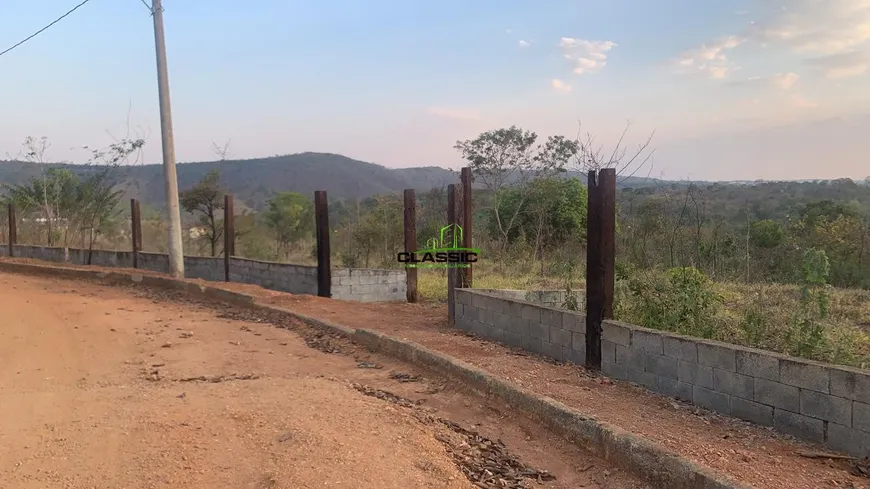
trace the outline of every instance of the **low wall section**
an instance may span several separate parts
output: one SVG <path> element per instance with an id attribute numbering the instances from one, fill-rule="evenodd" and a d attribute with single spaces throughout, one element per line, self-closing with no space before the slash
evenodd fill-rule
<path id="1" fill-rule="evenodd" d="M 870 371 L 819 363 L 729 344 L 693 338 L 606 320 L 602 327 L 602 373 L 610 377 L 635 383 L 653 391 L 718 412 L 774 428 L 781 432 L 859 457 L 870 456 Z M 463 330 L 555 359 L 580 364 L 585 363 L 585 318 L 583 314 L 474 290 L 460 289 L 456 293 L 456 325 Z"/>
<path id="2" fill-rule="evenodd" d="M 406 301 L 406 277 L 405 270 L 333 269 L 332 274 L 332 296 L 336 299 L 364 302 Z M 233 257 L 230 261 L 230 281 L 258 285 L 268 289 L 297 294 L 317 295 L 317 267 L 258 261 Z M 14 245 L 14 256 L 53 262 L 87 265 L 90 254 L 90 265 L 127 268 L 133 268 L 133 252 L 96 250 L 91 251 L 72 248 Z M 214 281 L 225 281 L 224 258 L 184 256 L 185 277 Z M 169 269 L 168 255 L 164 254 L 139 252 L 139 269 L 168 273 Z M 0 245 L 0 256 L 8 256 L 8 245 Z"/>

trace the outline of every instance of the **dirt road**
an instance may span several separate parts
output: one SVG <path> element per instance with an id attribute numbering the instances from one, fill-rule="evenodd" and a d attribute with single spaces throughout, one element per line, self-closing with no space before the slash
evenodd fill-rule
<path id="1" fill-rule="evenodd" d="M 352 488 L 356 489 L 473 488 L 465 473 L 479 473 L 480 450 L 501 462 L 489 468 L 502 478 L 524 480 L 519 463 L 552 474 L 541 473 L 545 489 L 576 487 L 621 489 L 642 488 L 646 485 L 581 452 L 519 415 L 467 392 L 432 373 L 362 352 L 339 340 L 313 336 L 310 330 L 287 331 L 228 310 L 222 312 L 202 305 L 169 301 L 153 292 L 50 279 L 0 274 L 0 398 L 0 487 L 12 489 L 77 488 Z M 474 435 L 446 421 L 480 432 Z"/>

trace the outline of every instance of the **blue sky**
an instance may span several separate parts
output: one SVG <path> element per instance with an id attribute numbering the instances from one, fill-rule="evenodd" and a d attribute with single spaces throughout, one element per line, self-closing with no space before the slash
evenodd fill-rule
<path id="1" fill-rule="evenodd" d="M 229 142 L 230 157 L 243 158 L 309 151 L 332 152 L 393 167 L 428 165 L 458 167 L 461 163 L 452 144 L 487 130 L 515 124 L 543 135 L 589 132 L 608 150 L 629 119 L 633 123 L 626 144 L 635 146 L 655 130 L 653 174 L 673 178 L 744 179 L 866 177 L 870 172 L 870 58 L 870 0 L 610 1 L 557 0 L 335 1 L 327 2 L 261 0 L 254 2 L 164 0 L 177 156 L 180 162 L 213 159 L 212 144 Z M 148 137 L 144 161 L 160 162 L 159 124 L 152 26 L 148 10 L 139 0 L 93 0 L 49 30 L 0 59 L 0 154 L 16 155 L 25 136 L 46 136 L 52 143 L 49 159 L 83 161 L 87 156 L 80 146 L 100 146 L 128 133 Z M 74 6 L 78 0 L 6 0 L 0 7 L 0 50 L 20 40 Z"/>

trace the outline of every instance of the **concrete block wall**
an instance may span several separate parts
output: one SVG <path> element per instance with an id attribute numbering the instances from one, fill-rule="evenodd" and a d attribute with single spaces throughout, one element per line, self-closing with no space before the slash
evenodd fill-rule
<path id="1" fill-rule="evenodd" d="M 112 267 L 133 268 L 133 256 L 132 252 L 118 251 L 93 250 L 91 254 L 91 265 L 99 266 Z M 88 264 L 88 250 L 69 248 L 67 251 L 68 262 L 76 264 L 84 265 Z"/>
<path id="2" fill-rule="evenodd" d="M 16 257 L 34 259 L 56 262 L 66 262 L 66 249 L 62 247 L 47 247 L 23 245 L 14 245 L 14 256 Z"/>
<path id="3" fill-rule="evenodd" d="M 295 294 L 317 295 L 317 267 L 304 266 L 281 263 L 257 261 L 240 258 L 231 258 L 230 265 L 230 281 L 259 285 L 265 288 Z M 221 263 L 221 275 L 224 267 Z M 218 279 L 223 281 L 223 275 Z"/>
<path id="4" fill-rule="evenodd" d="M 778 431 L 858 457 L 870 456 L 870 371 L 814 362 L 765 351 L 683 336 L 612 321 L 605 321 L 602 326 L 602 372 L 610 377 L 635 383 L 655 392 L 678 399 L 724 414 L 774 428 Z M 585 316 L 575 312 L 552 308 L 475 290 L 459 289 L 456 294 L 456 327 L 484 337 L 556 359 L 581 364 L 585 362 Z"/>
<path id="5" fill-rule="evenodd" d="M 390 302 L 407 300 L 407 276 L 405 270 L 350 269 L 332 269 L 331 274 L 331 294 L 334 299 L 363 302 Z"/>
<path id="6" fill-rule="evenodd" d="M 581 365 L 585 363 L 585 314 L 555 307 L 542 306 L 529 301 L 505 298 L 496 292 L 482 292 L 475 289 L 456 289 L 455 323 L 458 328 L 482 337 L 562 361 L 569 361 Z"/>
<path id="7" fill-rule="evenodd" d="M 402 270 L 333 269 L 332 274 L 332 295 L 335 299 L 364 302 L 406 301 L 406 272 Z M 258 261 L 233 257 L 230 263 L 230 281 L 258 285 L 268 289 L 297 294 L 317 295 L 317 267 Z M 62 263 L 87 264 L 88 251 L 72 248 L 15 245 L 14 256 Z M 224 281 L 225 275 L 223 258 L 184 256 L 186 277 L 214 281 Z M 99 266 L 133 268 L 133 252 L 93 250 L 90 264 Z M 169 272 L 169 260 L 166 254 L 140 252 L 138 263 L 140 269 L 165 273 Z M 8 256 L 8 245 L 0 245 L 0 256 Z"/>
<path id="8" fill-rule="evenodd" d="M 477 292 L 484 292 L 510 299 L 526 301 L 550 307 L 560 308 L 565 304 L 567 295 L 565 290 L 541 290 L 531 291 L 512 289 L 473 289 Z M 585 298 L 583 290 L 573 291 L 576 298 L 581 309 Z"/>
<path id="9" fill-rule="evenodd" d="M 221 257 L 206 257 L 184 256 L 185 277 L 190 278 L 194 278 L 211 281 L 225 281 L 225 272 L 224 259 Z M 168 268 L 168 255 L 167 257 L 167 270 Z"/>

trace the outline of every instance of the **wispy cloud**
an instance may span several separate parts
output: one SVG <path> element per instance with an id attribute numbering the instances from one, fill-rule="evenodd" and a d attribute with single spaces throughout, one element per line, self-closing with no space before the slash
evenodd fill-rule
<path id="1" fill-rule="evenodd" d="M 532 44 L 531 43 L 525 40 L 519 40 L 518 43 L 519 47 L 523 48 L 528 47 Z"/>
<path id="2" fill-rule="evenodd" d="M 752 25 L 748 31 L 748 35 L 759 42 L 787 46 L 800 53 L 833 54 L 845 52 L 870 41 L 870 0 L 790 0 L 784 8 L 778 9 L 766 18 Z"/>
<path id="3" fill-rule="evenodd" d="M 574 66 L 574 73 L 581 75 L 587 73 L 595 73 L 600 71 L 607 63 L 608 52 L 618 45 L 611 41 L 593 41 L 564 37 L 560 41 L 560 47 L 562 48 L 564 58 L 570 61 Z"/>
<path id="4" fill-rule="evenodd" d="M 439 117 L 460 120 L 477 120 L 481 118 L 481 114 L 476 110 L 467 108 L 455 107 L 429 107 L 427 110 L 428 113 Z"/>
<path id="5" fill-rule="evenodd" d="M 729 60 L 726 53 L 743 43 L 743 39 L 736 36 L 725 36 L 694 49 L 683 52 L 680 56 L 672 61 L 678 73 L 685 74 L 700 74 L 713 79 L 723 79 L 738 68 L 736 64 Z"/>
<path id="6" fill-rule="evenodd" d="M 568 93 L 572 91 L 572 87 L 563 81 L 558 79 L 553 79 L 551 82 L 551 87 L 556 91 L 562 93 Z"/>
<path id="7" fill-rule="evenodd" d="M 727 57 L 727 52 L 743 43 L 784 49 L 799 55 L 814 55 L 818 57 L 806 61 L 809 65 L 832 79 L 858 75 L 870 70 L 866 52 L 870 44 L 870 0 L 789 0 L 783 8 L 767 0 L 760 2 L 761 7 L 767 7 L 767 15 L 757 22 L 752 22 L 742 32 L 720 38 L 684 53 L 673 61 L 679 73 L 702 73 L 713 79 L 725 78 L 738 66 Z M 797 80 L 779 79 L 786 89 Z"/>
<path id="8" fill-rule="evenodd" d="M 753 77 L 742 80 L 738 80 L 728 83 L 733 86 L 761 86 L 772 87 L 781 90 L 790 90 L 800 78 L 800 77 L 797 73 L 789 72 L 788 73 L 784 73 L 761 77 Z"/>
<path id="9" fill-rule="evenodd" d="M 820 72 L 829 78 L 842 78 L 860 75 L 870 70 L 870 56 L 866 52 L 858 51 L 851 51 L 842 53 L 809 59 L 806 62 L 810 67 Z"/>

